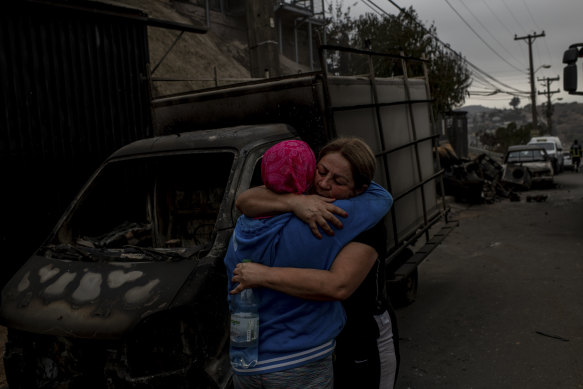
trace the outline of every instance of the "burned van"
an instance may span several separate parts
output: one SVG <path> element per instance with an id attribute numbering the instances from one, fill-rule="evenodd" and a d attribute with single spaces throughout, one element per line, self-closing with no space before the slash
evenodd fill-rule
<path id="1" fill-rule="evenodd" d="M 61 219 L 48 239 L 6 285 L 2 295 L 1 315 L 9 331 L 5 362 L 10 388 L 96 387 L 225 388 L 229 385 L 227 285 L 223 259 L 237 216 L 234 205 L 236 194 L 261 180 L 256 166 L 264 151 L 274 143 L 294 136 L 290 128 L 284 125 L 242 127 L 170 135 L 136 142 L 114 153 L 95 173 Z"/>

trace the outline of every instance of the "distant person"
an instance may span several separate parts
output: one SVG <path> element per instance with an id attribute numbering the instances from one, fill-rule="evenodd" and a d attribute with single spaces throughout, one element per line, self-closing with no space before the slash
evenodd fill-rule
<path id="1" fill-rule="evenodd" d="M 577 140 L 574 140 L 573 143 L 570 148 L 570 153 L 571 157 L 574 167 L 575 171 L 578 173 L 580 164 L 582 151 L 581 146 L 582 145 L 579 145 Z"/>

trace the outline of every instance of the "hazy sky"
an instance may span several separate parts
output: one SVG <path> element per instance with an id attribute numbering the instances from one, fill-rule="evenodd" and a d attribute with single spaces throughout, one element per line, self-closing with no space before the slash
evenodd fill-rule
<path id="1" fill-rule="evenodd" d="M 438 38 L 467 59 L 471 64 L 479 69 L 480 79 L 475 78 L 470 91 L 471 97 L 467 99 L 465 105 L 479 104 L 491 107 L 510 108 L 511 95 L 503 93 L 485 97 L 480 95 L 497 89 L 510 90 L 508 86 L 528 93 L 524 96 L 519 96 L 521 100 L 520 107 L 530 103 L 529 62 L 528 40 L 515 40 L 515 36 L 520 37 L 539 35 L 544 31 L 545 36 L 534 39 L 532 46 L 534 69 L 538 69 L 535 74 L 535 84 L 538 92 L 561 90 L 550 97 L 554 103 L 560 98 L 565 102 L 575 101 L 583 103 L 583 96 L 576 96 L 563 92 L 563 52 L 573 43 L 583 43 L 583 0 L 392 0 L 344 0 L 344 7 L 351 6 L 353 14 L 381 12 L 375 5 L 390 14 L 397 14 L 398 10 L 393 3 L 404 9 L 412 6 L 425 26 L 435 24 Z M 579 90 L 583 90 L 583 57 L 577 63 L 579 70 Z M 536 79 L 554 78 L 558 76 L 560 80 L 551 82 L 548 90 L 545 82 Z M 547 96 L 536 94 L 537 105 L 547 101 Z M 496 86 L 486 84 L 484 79 L 488 80 Z M 551 65 L 548 70 L 540 65 Z M 486 77 L 493 77 L 497 82 Z"/>

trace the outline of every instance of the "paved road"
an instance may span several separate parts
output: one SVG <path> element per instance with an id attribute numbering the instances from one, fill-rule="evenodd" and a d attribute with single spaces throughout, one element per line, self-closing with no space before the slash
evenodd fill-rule
<path id="1" fill-rule="evenodd" d="M 520 202 L 501 201 L 491 204 L 464 207 L 453 203 L 460 224 L 420 267 L 420 282 L 417 302 L 397 311 L 400 331 L 402 364 L 397 389 L 430 389 L 583 388 L 583 173 L 566 172 L 555 177 L 559 188 L 522 192 Z M 545 202 L 526 201 L 528 196 L 547 195 Z"/>
<path id="2" fill-rule="evenodd" d="M 522 192 L 520 202 L 501 201 L 494 204 L 474 206 L 452 205 L 461 223 L 420 267 L 420 287 L 417 302 L 398 311 L 401 342 L 402 365 L 397 389 L 430 389 L 583 388 L 583 174 L 565 173 L 555 177 L 560 186 L 556 189 Z M 527 196 L 548 195 L 545 202 L 526 202 Z M 0 370 L 0 389 L 6 384 Z M 0 327 L 0 341 L 5 334 Z"/>

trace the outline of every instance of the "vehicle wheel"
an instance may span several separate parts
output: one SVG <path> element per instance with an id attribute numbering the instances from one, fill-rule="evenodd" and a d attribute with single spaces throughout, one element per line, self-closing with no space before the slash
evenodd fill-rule
<path id="1" fill-rule="evenodd" d="M 391 303 L 396 307 L 404 307 L 409 305 L 413 303 L 416 299 L 418 288 L 418 271 L 416 268 L 408 277 L 397 283 L 390 288 L 390 295 Z"/>

